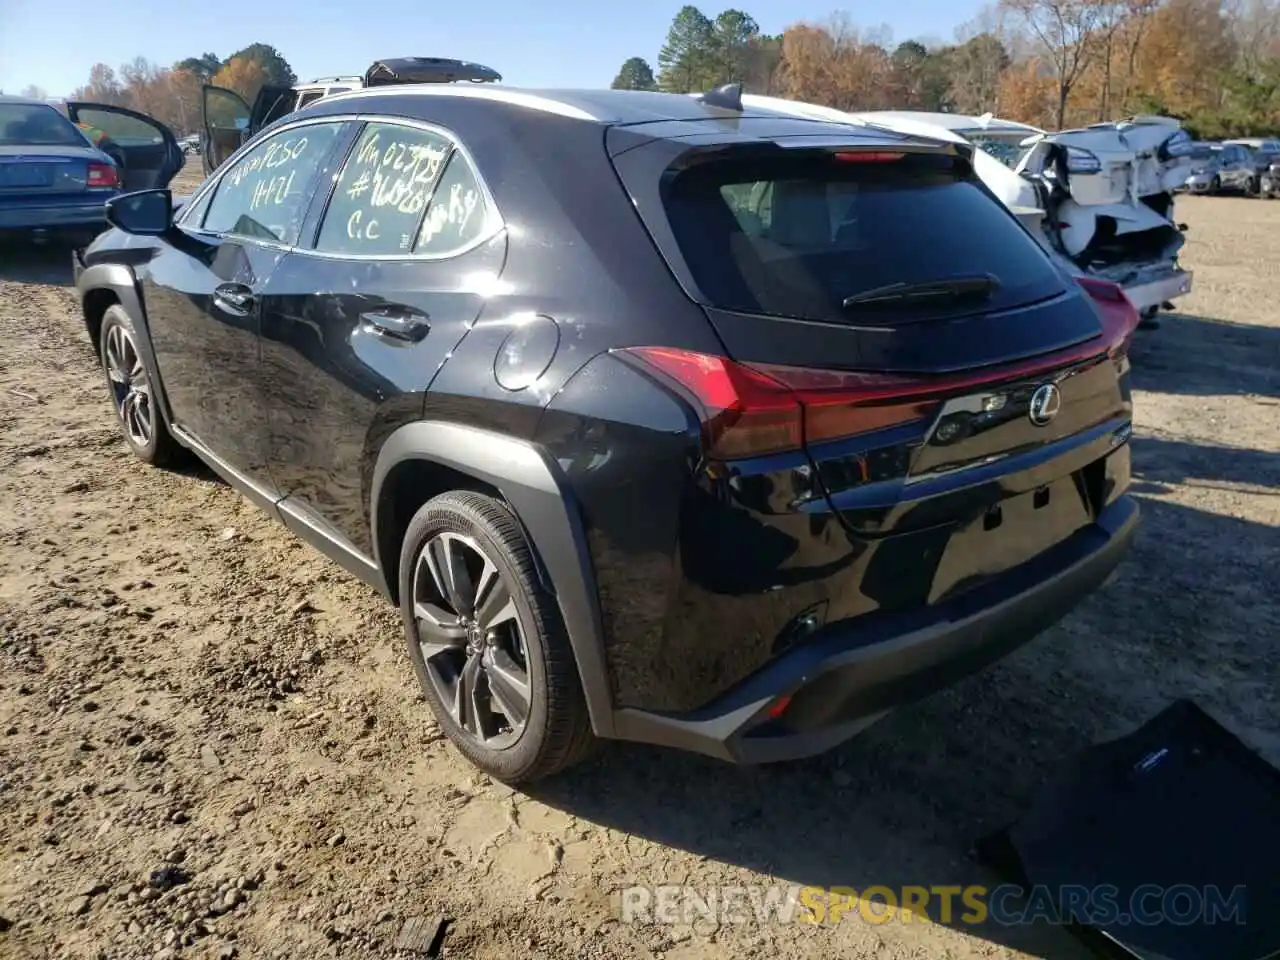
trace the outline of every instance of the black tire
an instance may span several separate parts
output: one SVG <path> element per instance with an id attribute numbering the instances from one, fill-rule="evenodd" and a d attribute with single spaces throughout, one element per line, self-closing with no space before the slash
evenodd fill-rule
<path id="1" fill-rule="evenodd" d="M 160 467 L 171 465 L 181 459 L 184 450 L 170 434 L 158 404 L 156 378 L 138 348 L 140 337 L 127 311 L 119 305 L 113 305 L 105 312 L 98 340 L 99 359 L 105 376 L 116 422 L 131 452 L 142 461 Z M 117 349 L 122 342 L 127 345 L 127 353 L 121 357 Z M 122 383 L 119 378 L 121 372 L 129 375 L 128 381 Z M 137 418 L 132 420 L 128 404 L 133 404 L 132 412 Z M 128 371 L 112 370 L 122 366 L 130 367 Z M 136 398 L 145 391 L 145 402 Z M 117 358 L 124 362 L 119 364 L 113 362 Z"/>
<path id="2" fill-rule="evenodd" d="M 1212 194 L 1218 194 L 1221 190 L 1221 182 L 1219 177 L 1215 175 L 1212 179 L 1210 184 L 1209 191 Z"/>
<path id="3" fill-rule="evenodd" d="M 1248 193 L 1251 195 L 1256 196 L 1260 194 L 1260 178 L 1254 177 L 1249 181 L 1248 188 Z"/>
<path id="4" fill-rule="evenodd" d="M 489 775 L 508 784 L 528 783 L 555 774 L 586 758 L 595 746 L 581 684 L 567 633 L 554 598 L 541 585 L 532 549 L 518 521 L 505 504 L 491 497 L 471 492 L 455 491 L 435 497 L 416 512 L 406 531 L 400 554 L 399 597 L 409 654 L 423 691 L 442 730 L 469 761 Z M 415 615 L 416 602 L 425 588 L 437 612 L 451 613 L 436 580 L 425 580 L 431 573 L 429 560 L 422 555 L 432 543 L 434 550 L 459 548 L 466 556 L 474 546 L 480 551 L 480 562 L 491 562 L 514 604 L 513 628 L 522 636 L 523 657 L 515 653 L 515 665 L 524 667 L 528 691 L 527 714 L 519 730 L 494 709 L 499 699 L 489 694 L 489 716 L 508 726 L 491 741 L 465 727 L 445 703 L 449 679 L 441 675 L 452 668 L 460 678 L 464 671 L 456 666 L 457 660 L 470 661 L 475 634 L 466 646 L 432 655 L 430 667 L 422 644 L 430 636 L 429 621 Z M 469 584 L 484 580 L 483 572 L 469 575 Z M 481 728 L 474 711 L 469 711 L 470 722 Z M 492 673 L 482 672 L 486 688 Z M 425 569 L 420 581 L 418 571 L 420 559 Z M 489 633 L 487 643 L 494 646 L 494 633 Z M 503 737 L 514 739 L 496 746 Z"/>

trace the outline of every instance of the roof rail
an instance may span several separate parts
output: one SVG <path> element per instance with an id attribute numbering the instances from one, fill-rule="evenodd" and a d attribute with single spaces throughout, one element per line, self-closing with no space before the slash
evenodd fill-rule
<path id="1" fill-rule="evenodd" d="M 316 78 L 305 83 L 312 84 L 338 82 L 346 82 L 363 81 L 362 77 L 358 75 L 338 75 L 334 76 L 327 76 Z"/>

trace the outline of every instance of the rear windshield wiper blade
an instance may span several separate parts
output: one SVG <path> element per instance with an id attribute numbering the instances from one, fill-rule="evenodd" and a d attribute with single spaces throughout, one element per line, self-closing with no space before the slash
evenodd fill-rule
<path id="1" fill-rule="evenodd" d="M 1000 281 L 989 273 L 944 277 L 928 281 L 909 283 L 904 281 L 873 288 L 845 298 L 842 303 L 845 308 L 872 306 L 897 302 L 935 299 L 986 298 L 1000 288 Z"/>

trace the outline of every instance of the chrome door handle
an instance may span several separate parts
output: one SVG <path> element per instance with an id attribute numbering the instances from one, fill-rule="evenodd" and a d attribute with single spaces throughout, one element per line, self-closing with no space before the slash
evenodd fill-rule
<path id="1" fill-rule="evenodd" d="M 419 342 L 426 337 L 430 329 L 429 319 L 426 314 L 407 308 L 395 307 L 368 311 L 360 314 L 360 320 L 363 327 L 380 336 L 413 343 Z"/>
<path id="2" fill-rule="evenodd" d="M 233 283 L 218 285 L 213 292 L 213 301 L 224 311 L 234 316 L 245 317 L 249 315 L 255 307 L 256 299 L 252 290 L 243 284 Z"/>

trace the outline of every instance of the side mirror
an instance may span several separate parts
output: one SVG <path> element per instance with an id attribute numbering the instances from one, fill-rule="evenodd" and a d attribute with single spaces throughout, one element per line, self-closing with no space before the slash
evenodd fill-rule
<path id="1" fill-rule="evenodd" d="M 168 232 L 172 225 L 174 211 L 171 190 L 158 189 L 131 193 L 113 198 L 106 203 L 106 220 L 113 226 L 131 235 L 148 236 L 159 236 Z"/>

